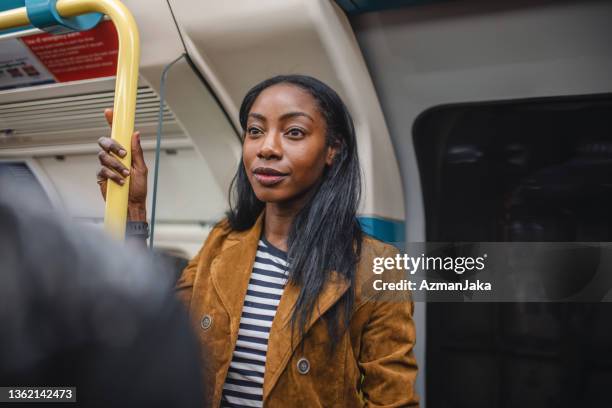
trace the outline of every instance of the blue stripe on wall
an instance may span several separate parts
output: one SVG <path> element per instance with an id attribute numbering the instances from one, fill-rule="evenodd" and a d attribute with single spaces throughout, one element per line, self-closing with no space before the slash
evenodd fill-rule
<path id="1" fill-rule="evenodd" d="M 405 239 L 405 222 L 401 221 L 391 220 L 379 217 L 360 216 L 358 219 L 364 232 L 382 241 L 394 244 L 403 243 Z"/>
<path id="2" fill-rule="evenodd" d="M 346 13 L 350 15 L 382 10 L 413 6 L 417 6 L 436 2 L 447 1 L 450 0 L 336 0 L 336 2 Z"/>
<path id="3" fill-rule="evenodd" d="M 352 1 L 353 0 L 336 0 L 336 2 L 344 11 L 348 13 L 352 13 L 358 11 L 357 7 L 355 5 Z"/>

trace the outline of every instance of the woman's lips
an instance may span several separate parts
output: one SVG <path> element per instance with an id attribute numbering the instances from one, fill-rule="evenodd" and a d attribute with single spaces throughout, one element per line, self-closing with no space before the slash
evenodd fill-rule
<path id="1" fill-rule="evenodd" d="M 283 180 L 286 176 L 287 175 L 277 174 L 253 173 L 256 180 L 261 184 L 265 186 L 271 186 L 276 184 Z"/>
<path id="2" fill-rule="evenodd" d="M 266 186 L 272 186 L 277 184 L 281 182 L 288 174 L 281 171 L 272 167 L 268 167 L 260 166 L 255 168 L 254 168 L 252 172 L 255 178 L 261 185 Z"/>

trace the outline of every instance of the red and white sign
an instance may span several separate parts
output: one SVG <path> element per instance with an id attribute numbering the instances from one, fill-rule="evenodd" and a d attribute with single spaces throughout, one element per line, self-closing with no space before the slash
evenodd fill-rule
<path id="1" fill-rule="evenodd" d="M 86 31 L 60 35 L 38 34 L 28 36 L 21 39 L 41 63 L 55 78 L 57 82 L 64 82 L 112 76 L 116 75 L 118 47 L 118 38 L 114 25 L 109 21 L 103 21 L 93 29 Z"/>
<path id="2" fill-rule="evenodd" d="M 22 42 L 17 39 L 0 40 L 0 90 L 47 84 L 56 82 L 54 77 L 50 73 L 30 51 Z"/>

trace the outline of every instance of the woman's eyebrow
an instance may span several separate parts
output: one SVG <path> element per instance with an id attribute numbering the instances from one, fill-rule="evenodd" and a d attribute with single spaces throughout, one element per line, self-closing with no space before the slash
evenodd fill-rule
<path id="1" fill-rule="evenodd" d="M 280 120 L 285 120 L 290 118 L 299 117 L 305 117 L 309 119 L 314 122 L 314 120 L 311 116 L 304 112 L 299 111 L 295 111 L 293 112 L 289 112 L 282 115 L 281 114 Z"/>
<path id="2" fill-rule="evenodd" d="M 305 117 L 314 122 L 314 120 L 311 116 L 304 112 L 298 111 L 294 111 L 292 112 L 288 112 L 280 116 L 279 120 L 284 120 L 296 117 Z M 248 116 L 262 121 L 266 121 L 267 120 L 265 116 L 261 114 L 252 112 Z"/>
<path id="3" fill-rule="evenodd" d="M 249 113 L 248 117 L 249 116 L 262 121 L 266 121 L 266 117 L 264 115 L 257 113 Z"/>

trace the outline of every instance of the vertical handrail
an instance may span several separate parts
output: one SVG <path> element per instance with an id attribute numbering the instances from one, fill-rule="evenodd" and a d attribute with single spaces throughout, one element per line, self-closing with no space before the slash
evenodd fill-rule
<path id="1" fill-rule="evenodd" d="M 15 27 L 26 26 L 30 24 L 29 19 L 27 14 L 27 10 L 24 6 L 19 8 L 17 8 L 1 12 L 0 13 L 0 30 L 10 29 Z"/>
<path id="2" fill-rule="evenodd" d="M 97 12 L 107 15 L 115 25 L 118 34 L 119 44 L 115 92 L 113 121 L 111 137 L 124 147 L 127 152 L 125 158 L 117 157 L 125 167 L 131 168 L 131 139 L 134 129 L 134 125 L 140 52 L 139 32 L 135 21 L 129 10 L 119 0 L 58 0 L 56 6 L 59 13 L 64 17 L 71 17 L 76 15 Z M 128 175 L 123 186 L 111 181 L 107 185 L 105 216 L 105 229 L 110 235 L 119 240 L 123 240 L 125 235 L 130 179 Z"/>
<path id="3" fill-rule="evenodd" d="M 140 54 L 140 44 L 138 28 L 130 11 L 118 0 L 57 0 L 56 7 L 57 11 L 62 17 L 67 18 L 90 13 L 99 13 L 107 15 L 114 24 L 118 34 L 119 44 L 115 92 L 113 121 L 111 137 L 123 146 L 127 152 L 125 157 L 116 157 L 127 168 L 131 168 L 131 139 L 134 129 L 135 112 Z M 129 175 L 124 185 L 120 185 L 112 181 L 107 184 L 107 189 L 105 213 L 105 229 L 110 235 L 119 240 L 124 240 L 129 192 Z M 26 7 L 0 12 L 0 30 L 23 26 L 30 24 Z"/>
<path id="4" fill-rule="evenodd" d="M 161 141 L 163 126 L 163 118 L 165 98 L 165 87 L 168 73 L 172 66 L 181 59 L 185 57 L 184 53 L 164 67 L 160 82 L 160 100 L 158 116 L 158 123 L 156 139 L 155 165 L 154 172 L 152 207 L 150 222 L 151 230 L 149 242 L 149 248 L 153 251 L 155 232 L 156 208 L 157 198 L 158 178 L 160 162 L 160 155 Z"/>

